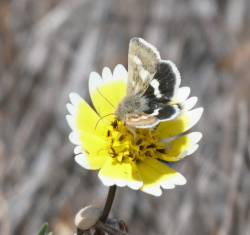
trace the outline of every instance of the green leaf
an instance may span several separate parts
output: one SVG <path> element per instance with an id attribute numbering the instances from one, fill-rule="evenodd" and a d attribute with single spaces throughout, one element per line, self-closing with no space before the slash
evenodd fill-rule
<path id="1" fill-rule="evenodd" d="M 39 235 L 45 235 L 46 231 L 47 231 L 48 223 L 45 223 L 41 228 L 38 234 Z"/>
<path id="2" fill-rule="evenodd" d="M 53 235 L 53 233 L 51 232 L 47 235 Z"/>

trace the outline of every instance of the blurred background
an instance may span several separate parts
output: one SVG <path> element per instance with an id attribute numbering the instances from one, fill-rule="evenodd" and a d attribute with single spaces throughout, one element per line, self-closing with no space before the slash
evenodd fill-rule
<path id="1" fill-rule="evenodd" d="M 70 130 L 65 118 L 67 111 L 65 106 L 70 92 L 76 92 L 89 101 L 88 86 L 88 77 L 91 71 L 101 72 L 103 67 L 108 66 L 113 70 L 119 62 L 127 67 L 129 40 L 134 37 L 141 37 L 157 47 L 163 59 L 172 60 L 180 70 L 182 78 L 182 86 L 191 86 L 191 95 L 199 97 L 197 107 L 205 107 L 202 119 L 191 131 L 201 131 L 203 135 L 199 149 L 192 155 L 172 166 L 186 177 L 188 181 L 185 186 L 178 186 L 172 190 L 164 190 L 162 196 L 158 198 L 126 187 L 118 189 L 111 215 L 112 218 L 123 219 L 130 227 L 131 235 L 153 234 L 166 235 L 250 235 L 250 164 L 249 121 L 250 86 L 250 1 L 246 0 L 117 0 L 45 0 L 41 1 L 25 0 L 0 0 L 0 210 L 0 235 L 35 235 L 46 220 L 55 235 L 66 235 L 75 233 L 74 216 L 78 210 L 90 204 L 103 207 L 108 190 L 97 177 L 97 171 L 89 171 L 82 168 L 74 162 L 73 146 L 68 139 Z"/>

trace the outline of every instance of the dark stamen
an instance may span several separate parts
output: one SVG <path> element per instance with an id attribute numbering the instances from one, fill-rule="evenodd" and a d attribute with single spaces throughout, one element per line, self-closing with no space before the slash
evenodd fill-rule
<path id="1" fill-rule="evenodd" d="M 122 135 L 119 139 L 120 143 L 123 139 L 124 141 L 125 136 L 126 135 Z"/>
<path id="2" fill-rule="evenodd" d="M 117 156 L 118 155 L 115 151 L 113 147 L 111 147 L 112 153 L 113 154 L 111 154 L 113 158 Z"/>
<path id="3" fill-rule="evenodd" d="M 166 154 L 166 150 L 164 149 L 156 149 L 156 151 L 164 154 L 165 152 Z"/>
<path id="4" fill-rule="evenodd" d="M 118 125 L 118 123 L 116 119 L 113 123 L 113 128 L 116 129 Z"/>
<path id="5" fill-rule="evenodd" d="M 136 145 L 140 145 L 142 143 L 143 139 L 141 138 L 137 141 Z"/>
<path id="6" fill-rule="evenodd" d="M 155 148 L 157 146 L 154 144 L 150 144 L 152 145 L 148 145 L 147 148 Z"/>
<path id="7" fill-rule="evenodd" d="M 111 133 L 109 129 L 107 132 L 107 136 L 110 137 Z"/>

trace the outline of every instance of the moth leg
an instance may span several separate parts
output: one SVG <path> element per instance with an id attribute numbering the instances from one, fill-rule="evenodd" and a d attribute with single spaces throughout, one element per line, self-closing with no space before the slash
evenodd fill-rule
<path id="1" fill-rule="evenodd" d="M 151 129 L 148 129 L 149 135 L 153 141 L 153 139 L 152 134 L 151 133 L 153 128 L 149 128 Z"/>
<path id="2" fill-rule="evenodd" d="M 120 135 L 124 129 L 125 125 L 123 125 L 119 133 Z"/>
<path id="3" fill-rule="evenodd" d="M 128 131 L 129 131 L 133 134 L 134 138 L 134 145 L 136 142 L 136 128 L 135 127 L 127 126 Z"/>

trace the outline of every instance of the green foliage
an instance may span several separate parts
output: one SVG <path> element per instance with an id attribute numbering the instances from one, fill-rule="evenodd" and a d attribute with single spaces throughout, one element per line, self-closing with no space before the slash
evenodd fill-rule
<path id="1" fill-rule="evenodd" d="M 47 227 L 48 227 L 48 223 L 45 223 L 41 228 L 38 234 L 39 235 L 46 235 Z M 51 231 L 48 235 L 53 235 Z"/>

